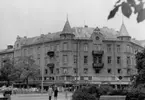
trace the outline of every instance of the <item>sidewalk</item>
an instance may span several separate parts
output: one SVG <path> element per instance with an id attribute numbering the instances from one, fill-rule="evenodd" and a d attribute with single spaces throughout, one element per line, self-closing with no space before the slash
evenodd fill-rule
<path id="1" fill-rule="evenodd" d="M 35 93 L 33 94 L 13 94 L 12 96 L 25 97 L 31 97 L 36 96 L 34 97 L 39 96 L 48 96 L 48 94 L 46 93 L 40 94 L 42 93 Z M 63 92 L 59 92 L 58 95 L 61 96 L 66 94 Z M 72 93 L 70 92 L 68 92 L 68 96 L 72 96 Z"/>
<path id="2" fill-rule="evenodd" d="M 48 94 L 44 93 L 46 94 L 20 94 L 12 95 L 11 97 L 12 99 L 10 100 L 48 100 L 49 97 Z M 65 98 L 65 93 L 63 92 L 64 93 L 59 93 L 58 96 L 57 100 L 71 100 L 72 93 L 68 93 L 68 99 Z M 52 97 L 52 100 L 54 100 L 54 97 Z"/>

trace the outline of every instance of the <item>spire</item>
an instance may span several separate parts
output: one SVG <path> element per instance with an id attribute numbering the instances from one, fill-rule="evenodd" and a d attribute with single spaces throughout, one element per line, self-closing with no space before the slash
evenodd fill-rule
<path id="1" fill-rule="evenodd" d="M 68 20 L 68 13 L 67 16 L 66 22 L 63 29 L 62 33 L 64 34 L 68 34 L 67 33 L 69 34 L 72 33 L 72 30 Z"/>
<path id="2" fill-rule="evenodd" d="M 119 36 L 129 36 L 129 34 L 125 26 L 123 21 L 122 20 L 122 25 L 120 29 L 120 32 Z"/>

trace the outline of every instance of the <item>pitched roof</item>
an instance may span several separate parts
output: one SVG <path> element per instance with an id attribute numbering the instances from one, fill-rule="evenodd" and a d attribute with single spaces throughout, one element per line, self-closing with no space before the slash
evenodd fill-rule
<path id="1" fill-rule="evenodd" d="M 87 27 L 73 27 L 72 29 L 71 27 L 71 32 L 73 33 L 70 33 L 75 35 L 75 38 L 84 39 L 90 39 L 91 36 L 95 28 L 89 27 L 85 28 Z M 106 40 L 118 40 L 117 37 L 118 36 L 120 35 L 120 32 L 116 31 L 113 29 L 111 29 L 107 27 L 102 27 L 104 28 L 100 28 L 100 31 L 103 35 Z M 62 32 L 60 31 L 58 32 L 45 34 L 44 37 L 44 41 L 48 41 L 61 39 L 60 38 L 60 34 L 62 34 Z M 29 45 L 33 44 L 42 43 L 42 37 L 40 36 L 35 36 L 37 37 L 27 38 L 25 41 L 22 39 L 25 45 Z M 139 45 L 141 45 L 139 41 L 137 40 L 135 40 L 131 39 L 131 41 Z M 124 25 L 121 26 L 124 27 Z"/>
<path id="2" fill-rule="evenodd" d="M 70 25 L 68 19 L 67 20 L 62 31 L 62 34 L 67 34 L 70 33 L 68 34 L 72 33 L 72 30 Z"/>
<path id="3" fill-rule="evenodd" d="M 129 34 L 123 22 L 122 25 L 120 29 L 120 31 L 119 34 L 120 32 L 119 36 L 129 36 Z"/>

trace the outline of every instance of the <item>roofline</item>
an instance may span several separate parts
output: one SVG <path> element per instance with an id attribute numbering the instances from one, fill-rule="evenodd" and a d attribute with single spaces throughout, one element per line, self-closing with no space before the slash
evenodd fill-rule
<path id="1" fill-rule="evenodd" d="M 13 53 L 14 53 L 14 50 L 10 51 L 4 51 L 0 52 L 0 56 L 2 54 Z"/>

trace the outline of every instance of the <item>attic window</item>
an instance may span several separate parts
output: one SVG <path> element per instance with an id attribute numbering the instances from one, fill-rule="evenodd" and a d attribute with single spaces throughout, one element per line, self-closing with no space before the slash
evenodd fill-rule
<path id="1" fill-rule="evenodd" d="M 99 40 L 100 39 L 97 35 L 96 38 L 96 40 Z"/>

